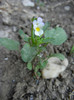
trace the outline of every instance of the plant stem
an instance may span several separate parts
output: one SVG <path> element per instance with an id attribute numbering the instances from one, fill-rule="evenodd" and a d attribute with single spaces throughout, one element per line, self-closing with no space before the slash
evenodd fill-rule
<path id="1" fill-rule="evenodd" d="M 34 38 L 33 29 L 33 25 L 32 23 L 31 34 L 31 38 L 33 45 L 34 43 Z"/>

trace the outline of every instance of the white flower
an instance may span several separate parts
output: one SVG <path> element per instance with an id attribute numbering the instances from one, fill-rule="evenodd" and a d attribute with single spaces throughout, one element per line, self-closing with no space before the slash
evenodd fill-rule
<path id="1" fill-rule="evenodd" d="M 33 21 L 33 27 L 35 31 L 35 35 L 40 36 L 43 34 L 43 29 L 42 29 L 44 25 L 43 21 L 41 17 L 37 18 L 39 19 Z"/>

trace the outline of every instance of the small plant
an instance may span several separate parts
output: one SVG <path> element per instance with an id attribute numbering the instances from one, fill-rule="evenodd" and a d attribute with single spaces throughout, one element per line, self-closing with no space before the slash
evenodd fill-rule
<path id="1" fill-rule="evenodd" d="M 46 57 L 41 57 L 40 54 L 44 51 L 46 51 L 46 47 L 48 43 L 52 44 L 53 45 L 60 45 L 65 42 L 65 41 L 67 38 L 66 32 L 65 32 L 63 28 L 59 27 L 51 28 L 49 23 L 48 22 L 44 23 L 42 18 L 40 17 L 38 18 L 32 18 L 31 36 L 32 37 L 27 36 L 23 31 L 23 30 L 20 29 L 19 32 L 19 34 L 21 37 L 25 42 L 25 43 L 22 49 L 20 50 L 19 47 L 20 47 L 19 42 L 18 42 L 14 40 L 12 40 L 8 38 L 0 38 L 0 45 L 4 46 L 5 47 L 10 50 L 19 50 L 21 51 L 21 57 L 23 61 L 27 63 L 27 67 L 29 70 L 33 70 L 35 76 L 38 78 L 41 76 L 41 71 L 45 66 L 46 68 L 46 66 L 48 62 L 48 58 L 53 56 L 57 57 L 62 60 L 65 58 L 63 54 L 57 53 L 59 54 L 51 54 L 49 57 L 49 55 Z"/>

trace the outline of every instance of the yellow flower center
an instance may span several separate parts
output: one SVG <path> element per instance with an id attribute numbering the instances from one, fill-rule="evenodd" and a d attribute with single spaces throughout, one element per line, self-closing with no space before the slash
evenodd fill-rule
<path id="1" fill-rule="evenodd" d="M 38 28 L 37 26 L 36 31 L 38 31 L 39 33 L 40 29 L 39 26 Z"/>

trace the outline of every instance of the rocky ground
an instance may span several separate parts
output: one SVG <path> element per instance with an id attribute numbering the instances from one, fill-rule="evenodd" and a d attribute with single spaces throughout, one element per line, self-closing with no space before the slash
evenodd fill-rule
<path id="1" fill-rule="evenodd" d="M 8 50 L 2 47 L 0 47 L 0 100 L 74 100 L 74 67 L 74 58 L 71 54 L 70 56 L 70 50 L 72 46 L 74 43 L 74 0 L 42 0 L 42 2 L 37 3 L 38 0 L 31 0 L 33 1 L 27 0 L 0 0 L 0 37 L 6 37 L 11 38 L 15 40 L 17 40 L 21 43 L 21 47 L 23 45 L 23 41 L 21 39 L 18 34 L 18 29 L 21 28 L 23 29 L 26 34 L 30 35 L 31 23 L 31 18 L 34 16 L 39 17 L 37 16 L 41 16 L 44 20 L 46 23 L 46 21 L 50 22 L 53 27 L 57 25 L 62 27 L 66 30 L 68 37 L 67 41 L 63 44 L 64 45 L 54 47 L 49 45 L 47 47 L 47 52 L 49 52 L 58 53 L 58 52 L 62 53 L 68 58 L 69 64 L 66 70 L 62 73 L 55 79 L 53 79 L 45 80 L 41 78 L 38 80 L 33 78 L 32 76 L 32 72 L 27 69 L 26 66 L 26 65 L 21 59 L 19 52 L 12 51 L 8 51 Z"/>

